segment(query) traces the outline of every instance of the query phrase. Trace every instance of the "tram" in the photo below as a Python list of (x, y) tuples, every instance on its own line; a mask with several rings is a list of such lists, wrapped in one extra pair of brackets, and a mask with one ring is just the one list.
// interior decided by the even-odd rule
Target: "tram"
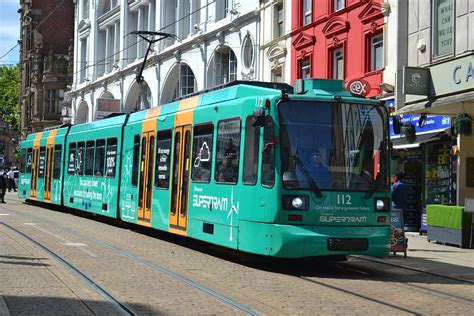
[(21, 173), (19, 183), (19, 195), (22, 199), (60, 205), (196, 239), (249, 253), (275, 257), (296, 258), (332, 255), (361, 254), (382, 257), (389, 253), (390, 216), (388, 112), (378, 101), (360, 97), (345, 91), (343, 82), (337, 80), (305, 79), (296, 81), (294, 87), (284, 84), (256, 82), (234, 82), (210, 91), (200, 93), (151, 109), (83, 124), (57, 128), (30, 135), (21, 144)]

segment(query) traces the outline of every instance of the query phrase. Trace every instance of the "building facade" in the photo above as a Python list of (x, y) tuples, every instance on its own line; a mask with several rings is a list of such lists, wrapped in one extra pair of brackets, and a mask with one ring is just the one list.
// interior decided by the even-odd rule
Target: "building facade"
[(21, 78), (20, 103), (21, 118), (23, 135), (34, 132), (41, 131), (45, 128), (63, 124), (63, 111), (66, 102), (65, 93), (72, 82), (72, 76), (73, 62), (72, 57), (74, 5), (72, 1), (54, 0), (50, 1), (30, 0), (20, 0), (21, 31), (20, 50)]
[[(76, 4), (74, 50), (75, 65), (74, 72), (74, 81), (71, 93), (71, 110), (74, 123), (90, 122), (114, 112), (122, 112), (127, 113), (161, 105), (185, 95), (238, 79), (247, 80), (256, 80), (259, 63), (258, 45), (260, 35), (258, 31), (259, 11), (259, 0), (228, 0), (218, 1), (196, 0), (77, 0)], [(136, 36), (136, 31), (157, 32), (165, 32), (177, 36), (179, 39), (148, 35)], [(140, 75), (143, 61), (148, 49), (148, 41), (152, 42), (141, 77)]]
[(291, 78), (291, 30), (292, 4), (291, 0), (262, 0), (260, 8), (260, 28), (259, 33), (260, 43), (259, 58), (261, 67), (259, 67), (258, 80), (270, 82), (284, 82), (292, 85)]
[[(407, 65), (413, 68), (405, 73), (402, 85), (396, 88), (405, 90), (404, 99), (397, 104), (399, 114), (435, 115), (444, 115), (451, 118), (453, 128), (446, 131), (446, 135), (432, 156), (441, 158), (440, 151), (448, 158), (432, 161), (425, 171), (425, 199), (436, 197), (433, 202), (444, 204), (450, 203), (464, 206), (465, 198), (474, 198), (474, 176), (473, 172), (474, 158), (474, 135), (467, 133), (452, 133), (462, 120), (472, 128), (472, 117), (474, 117), (474, 34), (474, 5), (473, 1), (453, 0), (413, 0), (408, 7), (408, 32)], [(424, 91), (406, 90), (413, 86), (413, 77), (421, 84)], [(449, 187), (444, 187), (442, 191), (432, 184), (444, 183), (442, 178), (450, 178)], [(425, 164), (430, 163), (430, 153), (427, 149)]]
[(355, 93), (370, 97), (374, 97), (382, 93), (380, 85), (383, 81), (384, 59), (384, 15), (388, 14), (386, 7), (381, 0), (292, 0), (293, 5), (291, 41), (292, 79), (313, 77), (339, 79), (346, 81), (346, 87)]

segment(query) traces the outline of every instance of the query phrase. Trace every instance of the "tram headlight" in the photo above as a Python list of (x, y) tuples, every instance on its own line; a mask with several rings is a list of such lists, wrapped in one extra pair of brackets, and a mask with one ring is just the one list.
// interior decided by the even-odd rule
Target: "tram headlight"
[(292, 206), (297, 209), (301, 209), (304, 205), (304, 204), (303, 200), (299, 197), (297, 197), (292, 200)]
[(300, 195), (302, 196), (290, 195), (283, 195), (282, 198), (283, 209), (286, 210), (298, 210), (307, 211), (309, 208), (309, 200), (308, 196)]
[(389, 210), (389, 198), (385, 197), (386, 198), (375, 198), (375, 203), (374, 207), (376, 212), (388, 212)]

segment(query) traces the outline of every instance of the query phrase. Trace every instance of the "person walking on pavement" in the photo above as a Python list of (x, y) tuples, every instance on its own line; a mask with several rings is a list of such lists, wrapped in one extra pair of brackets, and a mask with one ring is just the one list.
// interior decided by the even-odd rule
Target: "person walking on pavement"
[(11, 169), (7, 172), (8, 182), (8, 190), (9, 192), (13, 189), (15, 193), (16, 191), (16, 187), (14, 177), (14, 171), (15, 170)]
[(3, 169), (1, 172), (0, 170), (0, 197), (1, 203), (6, 203), (4, 199), (6, 193), (7, 185), (8, 178)]
[(407, 207), (408, 191), (407, 185), (403, 182), (404, 177), (404, 173), (403, 172), (399, 172), (392, 176), (392, 183), (393, 181), (392, 190), (392, 204), (393, 208), (404, 210), (402, 211), (405, 212)]

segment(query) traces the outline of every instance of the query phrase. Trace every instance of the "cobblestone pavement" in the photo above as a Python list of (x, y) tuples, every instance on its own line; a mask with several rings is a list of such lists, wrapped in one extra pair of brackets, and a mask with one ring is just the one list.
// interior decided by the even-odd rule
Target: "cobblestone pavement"
[[(202, 292), (137, 261), (117, 253), (102, 244), (107, 243), (130, 253), (141, 259), (161, 266), (230, 298), (262, 314), (451, 314), (469, 314), (474, 306), (474, 294), (472, 284), (425, 274), (419, 272), (365, 262), (357, 258), (351, 258), (348, 262), (333, 264), (319, 261), (266, 263), (243, 265), (215, 252), (198, 249), (179, 238), (175, 239), (167, 234), (158, 232), (153, 236), (114, 226), (91, 219), (20, 203), (18, 199), (8, 196), (8, 204), (0, 206), (0, 217), (0, 221), (12, 226), (45, 245), (70, 262), (139, 314), (239, 314), (239, 310)], [(12, 315), (44, 310), (44, 314), (109, 314), (114, 311), (106, 301), (40, 250), (17, 234), (0, 225), (1, 246), (0, 251), (0, 293)], [(15, 260), (21, 263), (12, 264)]]

